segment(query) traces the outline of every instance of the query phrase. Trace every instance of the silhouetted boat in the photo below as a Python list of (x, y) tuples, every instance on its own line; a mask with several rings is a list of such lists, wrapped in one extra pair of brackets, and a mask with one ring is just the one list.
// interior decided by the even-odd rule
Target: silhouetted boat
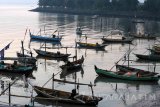
[[(86, 95), (81, 95), (76, 92), (76, 89), (73, 89), (72, 92), (70, 92), (58, 90), (46, 88), (41, 87), (37, 86), (33, 86), (34, 89), (39, 96), (46, 98), (48, 98), (48, 100), (53, 101), (58, 101), (64, 103), (74, 104), (83, 105), (95, 106), (99, 104), (97, 103), (102, 100), (102, 97), (97, 97), (93, 95), (93, 89), (92, 92), (92, 96)], [(74, 84), (83, 85), (87, 85), (91, 87), (92, 90), (92, 86), (91, 84), (87, 84), (72, 82), (63, 80), (53, 79), (53, 81), (61, 82), (65, 83)]]
[(37, 54), (41, 56), (53, 58), (68, 58), (68, 56), (72, 55), (70, 54), (66, 54), (60, 53), (58, 50), (55, 54), (55, 52), (50, 52), (37, 49), (34, 49)]
[(24, 55), (21, 53), (17, 52), (17, 56), (19, 59), (17, 60), (21, 63), (29, 65), (36, 65), (36, 60), (37, 62), (36, 58), (30, 56), (25, 54)]
[(75, 43), (79, 45), (79, 48), (83, 48), (92, 49), (104, 49), (106, 45), (102, 44), (97, 44), (99, 43), (94, 44), (90, 43), (78, 42)]
[(84, 63), (84, 57), (82, 55), (81, 59), (71, 62), (69, 61), (64, 65), (60, 66), (61, 68), (67, 70), (67, 71), (71, 70), (80, 69), (82, 66), (83, 61)]
[(127, 37), (123, 37), (119, 39), (111, 38), (100, 38), (102, 39), (104, 43), (132, 43), (133, 39), (134, 38), (128, 38), (130, 37), (125, 38)]
[(144, 35), (140, 34), (128, 34), (131, 36), (138, 39), (156, 39), (156, 36), (154, 36), (147, 34), (142, 34)]
[(147, 55), (139, 54), (135, 54), (135, 56), (141, 60), (150, 61), (160, 61), (160, 55), (152, 54)]

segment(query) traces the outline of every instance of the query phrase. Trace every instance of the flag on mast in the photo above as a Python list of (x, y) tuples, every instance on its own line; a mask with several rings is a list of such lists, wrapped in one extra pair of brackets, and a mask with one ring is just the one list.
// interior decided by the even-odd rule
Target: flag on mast
[(13, 41), (10, 42), (10, 43), (5, 46), (5, 47), (1, 49), (0, 54), (0, 60), (3, 60), (4, 58), (4, 51), (8, 49), (10, 46), (10, 45)]

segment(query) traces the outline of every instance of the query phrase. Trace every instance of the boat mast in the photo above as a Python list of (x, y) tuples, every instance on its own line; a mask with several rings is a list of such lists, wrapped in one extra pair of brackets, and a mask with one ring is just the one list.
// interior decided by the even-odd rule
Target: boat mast
[(22, 48), (21, 46), (23, 56), (24, 58), (24, 48), (23, 41), (21, 41)]
[(46, 40), (45, 42), (45, 53), (46, 51)]
[(94, 93), (91, 81), (90, 84), (91, 90), (92, 92), (92, 96), (94, 100)]
[(128, 58), (128, 68), (129, 66), (129, 62), (130, 58), (129, 60), (130, 54), (130, 45), (129, 43), (129, 47)]

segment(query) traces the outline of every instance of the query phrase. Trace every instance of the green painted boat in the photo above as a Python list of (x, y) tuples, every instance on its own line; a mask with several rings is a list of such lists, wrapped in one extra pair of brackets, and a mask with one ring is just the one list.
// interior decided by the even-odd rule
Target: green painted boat
[(101, 69), (96, 66), (95, 67), (95, 71), (98, 75), (103, 76), (115, 78), (120, 79), (126, 80), (137, 81), (158, 81), (159, 80), (159, 76), (158, 75), (150, 76), (141, 76), (137, 75), (137, 72), (125, 71), (126, 70), (122, 71), (118, 71), (114, 72), (115, 71), (105, 70)]

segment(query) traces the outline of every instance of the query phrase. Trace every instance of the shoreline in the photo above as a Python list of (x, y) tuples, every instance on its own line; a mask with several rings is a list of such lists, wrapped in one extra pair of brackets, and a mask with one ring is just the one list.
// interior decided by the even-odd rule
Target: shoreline
[(157, 20), (160, 20), (160, 15), (149, 12), (139, 11), (135, 12), (131, 11), (110, 11), (94, 10), (83, 10), (71, 9), (56, 7), (38, 7), (36, 8), (28, 11), (39, 12), (54, 13), (70, 14), (77, 15), (97, 15), (104, 16), (115, 17), (130, 18), (136, 18), (134, 17), (141, 19)]

